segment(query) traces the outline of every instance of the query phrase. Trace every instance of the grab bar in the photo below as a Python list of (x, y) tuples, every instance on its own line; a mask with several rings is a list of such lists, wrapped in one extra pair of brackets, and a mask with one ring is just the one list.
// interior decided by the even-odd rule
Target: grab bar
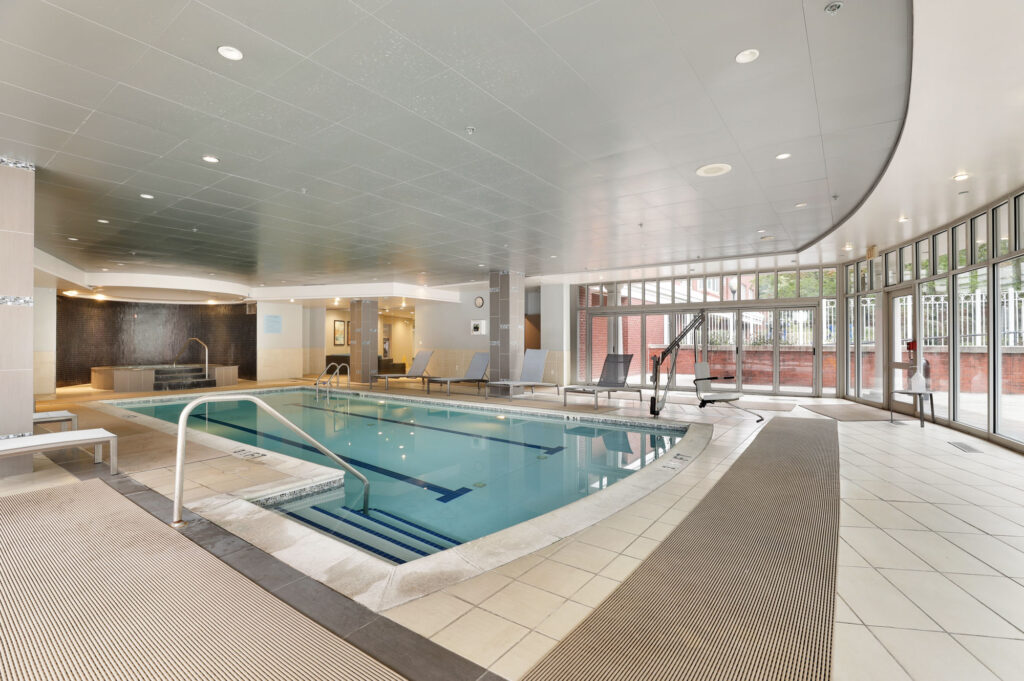
[(188, 419), (194, 409), (201, 404), (212, 402), (248, 401), (253, 403), (314, 447), (321, 453), (363, 482), (363, 514), (368, 513), (370, 484), (367, 478), (348, 463), (286, 418), (261, 399), (248, 395), (221, 394), (201, 397), (191, 402), (183, 409), (178, 422), (174, 498), (171, 527), (182, 528), (188, 523), (182, 519), (183, 507), (183, 493), (186, 435)]
[[(338, 363), (332, 362), (321, 373), (315, 381), (316, 397), (319, 400), (319, 392), (321, 384), (326, 386), (328, 400), (330, 396), (331, 385), (335, 378), (340, 379), (339, 373), (342, 367), (346, 369), (347, 387), (351, 387), (351, 374), (349, 365), (344, 363)], [(325, 374), (332, 369), (330, 367), (335, 367), (333, 373), (324, 382), (322, 379)]]
[(205, 355), (205, 378), (209, 380), (209, 360), (208, 362), (209, 353), (208, 346), (201, 340), (193, 337), (188, 339), (172, 361), (172, 366), (176, 366), (176, 360), (188, 349), (190, 341), (195, 341), (201, 345), (204, 349)]

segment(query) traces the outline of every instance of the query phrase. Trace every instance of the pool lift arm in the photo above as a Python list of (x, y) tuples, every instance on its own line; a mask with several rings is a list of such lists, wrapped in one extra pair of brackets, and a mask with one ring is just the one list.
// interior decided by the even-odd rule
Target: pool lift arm
[[(657, 417), (663, 408), (666, 401), (669, 387), (674, 381), (676, 372), (676, 359), (681, 345), (686, 336), (697, 331), (705, 323), (705, 310), (700, 310), (694, 317), (664, 350), (659, 354), (651, 355), (651, 363), (652, 367), (651, 382), (654, 388), (650, 403), (650, 412), (652, 416)], [(659, 383), (661, 366), (668, 357), (671, 357), (668, 377), (663, 388)], [(697, 343), (693, 342), (694, 362), (697, 362)]]

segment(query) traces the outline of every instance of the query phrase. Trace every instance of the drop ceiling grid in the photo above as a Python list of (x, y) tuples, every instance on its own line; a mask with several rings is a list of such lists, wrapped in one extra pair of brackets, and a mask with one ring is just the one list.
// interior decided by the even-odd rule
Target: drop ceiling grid
[[(174, 4), (153, 21), (97, 14), (103, 7), (61, 0), (57, 3), (91, 13), (87, 22), (66, 11), (58, 25), (87, 24), (94, 35), (107, 23), (120, 50), (144, 43), (140, 58), (119, 63), (108, 54), (88, 55), (79, 64), (110, 72), (97, 74), (70, 65), (68, 47), (58, 48), (56, 60), (12, 45), (13, 35), (0, 29), (0, 51), (40, 73), (39, 89), (63, 88), (74, 99), (37, 122), (45, 91), (26, 109), (0, 111), (27, 125), (8, 148), (39, 151), (41, 202), (40, 247), (86, 268), (110, 266), (109, 255), (123, 241), (125, 255), (145, 240), (150, 256), (131, 262), (140, 271), (157, 266), (206, 271), (222, 257), (234, 263), (222, 273), (243, 279), (267, 274), (267, 250), (290, 251), (276, 260), (297, 269), (279, 273), (297, 281), (357, 281), (379, 268), (390, 278), (436, 284), (465, 281), (477, 268), (481, 250), (435, 252), (418, 246), (416, 262), (382, 257), (383, 249), (364, 249), (365, 259), (346, 258), (344, 266), (309, 277), (303, 263), (385, 225), (391, 250), (403, 251), (422, 232), (443, 235), (441, 244), (491, 245), (487, 266), (516, 266), (535, 274), (672, 262), (710, 255), (776, 251), (785, 244), (745, 243), (743, 219), (774, 217), (793, 242), (799, 234), (817, 234), (831, 226), (819, 210), (785, 216), (783, 203), (761, 188), (770, 168), (757, 172), (743, 157), (733, 174), (705, 187), (692, 174), (694, 158), (713, 157), (728, 132), (698, 104), (686, 121), (673, 114), (692, 112), (667, 86), (653, 89), (689, 58), (665, 55), (645, 89), (624, 77), (637, 55), (665, 53), (661, 43), (679, 27), (669, 21), (657, 46), (648, 34), (604, 46), (620, 73), (584, 79), (562, 53), (575, 48), (584, 67), (587, 51), (568, 39), (550, 47), (559, 27), (584, 22), (637, 27), (635, 2), (570, 3), (533, 26), (512, 10), (479, 15), (452, 41), (438, 25), (463, 18), (465, 3), (445, 0), (430, 5), (435, 16), (419, 44), (396, 30), (376, 31), (362, 56), (390, 46), (429, 64), (431, 40), (445, 52), (439, 66), (423, 69), (419, 88), (401, 83), (404, 69), (370, 64), (363, 79), (390, 94), (370, 90), (346, 74), (309, 61), (347, 35), (344, 30), (328, 37), (319, 24), (315, 47), (296, 52), (296, 26), (313, 23), (294, 2), (288, 24), (270, 22), (271, 3), (226, 0)], [(239, 65), (221, 61), (210, 45), (223, 35), (239, 36), (259, 73), (237, 73), (234, 80), (218, 73)], [(363, 27), (418, 21), (410, 2), (396, 0), (371, 15), (343, 3)], [(532, 250), (494, 247), (508, 221), (529, 220)], [(14, 0), (15, 14), (38, 22), (62, 12), (51, 4)], [(340, 88), (364, 97), (331, 120), (330, 96)], [(594, 90), (636, 87), (644, 97), (599, 97)], [(148, 203), (136, 197), (157, 183), (177, 190)], [(790, 183), (812, 187), (817, 170), (812, 163)], [(96, 82), (91, 88), (66, 89), (72, 71)], [(757, 198), (762, 211), (742, 211), (730, 197)], [(221, 170), (203, 166), (197, 157), (212, 152), (222, 156)], [(92, 232), (96, 216), (113, 216), (110, 231)], [(635, 241), (636, 226), (642, 221), (655, 244)], [(606, 230), (598, 246), (588, 235), (594, 221)], [(590, 29), (577, 42), (603, 42), (601, 30)], [(358, 69), (360, 54), (349, 53), (341, 64)], [(573, 73), (573, 81), (546, 77), (544, 71)], [(520, 40), (500, 40), (513, 21)], [(11, 66), (0, 70), (0, 81), (17, 80)], [(540, 71), (540, 77), (518, 78), (515, 69)], [(478, 125), (473, 140), (466, 139), (462, 124)], [(532, 34), (546, 47), (540, 58), (533, 49)], [(92, 249), (89, 234), (103, 237), (103, 248)], [(494, 69), (495, 47), (508, 64)], [(56, 69), (64, 56), (62, 78), (46, 74)], [(375, 216), (381, 225), (360, 231)], [(522, 111), (504, 106), (513, 99)], [(770, 42), (772, 29), (758, 35)]]

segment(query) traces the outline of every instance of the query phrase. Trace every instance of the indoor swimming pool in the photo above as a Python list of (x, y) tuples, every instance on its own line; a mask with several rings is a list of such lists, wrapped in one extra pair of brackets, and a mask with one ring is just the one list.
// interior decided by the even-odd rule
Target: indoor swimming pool
[[(652, 463), (679, 442), (687, 428), (678, 424), (633, 424), (618, 419), (525, 413), (514, 409), (476, 408), (436, 401), (341, 393), (328, 398), (303, 388), (255, 393), (279, 412), (344, 459), (367, 477), (371, 485), (369, 514), (361, 513), (362, 484), (349, 475), (341, 487), (268, 505), (277, 512), (398, 564), (493, 533), (543, 514), (601, 490)], [(190, 417), (191, 428), (327, 466), (338, 466), (249, 402), (220, 402), (200, 405)], [(182, 400), (130, 400), (114, 402), (115, 406), (173, 423), (194, 395)]]

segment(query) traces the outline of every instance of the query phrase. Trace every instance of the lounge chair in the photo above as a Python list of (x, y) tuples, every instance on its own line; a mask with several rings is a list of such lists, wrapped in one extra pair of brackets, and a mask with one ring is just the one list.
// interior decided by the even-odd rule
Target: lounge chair
[(763, 417), (752, 411), (743, 408), (733, 403), (743, 397), (742, 393), (735, 391), (723, 391), (710, 389), (710, 381), (735, 378), (730, 376), (714, 377), (710, 375), (709, 362), (696, 362), (694, 366), (696, 397), (700, 400), (698, 407), (702, 408), (708, 405), (721, 403), (755, 416), (758, 422), (764, 421)]
[(556, 387), (556, 395), (559, 391), (559, 384), (542, 381), (548, 351), (539, 349), (526, 349), (521, 374), (519, 380), (508, 380), (490, 381), (485, 392), (485, 399), (492, 386), (500, 386), (507, 387), (510, 402), (516, 388), (530, 388), (531, 393), (535, 393), (535, 387)]
[(373, 380), (383, 378), (385, 383), (385, 391), (388, 390), (390, 379), (408, 379), (417, 378), (421, 379), (421, 384), (426, 377), (427, 379), (426, 370), (434, 350), (420, 350), (415, 356), (409, 372), (404, 374), (371, 374), (371, 390)]
[(628, 372), (632, 360), (633, 354), (608, 354), (605, 359), (600, 378), (596, 385), (579, 385), (567, 386), (563, 388), (563, 406), (567, 405), (567, 397), (569, 393), (593, 394), (595, 411), (598, 407), (598, 398), (600, 393), (606, 393), (609, 399), (612, 392), (620, 391), (627, 392), (637, 392), (641, 403), (643, 402), (642, 392), (640, 388), (626, 387)]
[(452, 383), (472, 382), (477, 384), (477, 391), (479, 395), (480, 385), (488, 381), (484, 378), (489, 362), (489, 352), (477, 352), (473, 357), (465, 375), (461, 377), (426, 377), (427, 393), (430, 394), (430, 385), (433, 383), (441, 383), (446, 384), (448, 397), (450, 396)]

